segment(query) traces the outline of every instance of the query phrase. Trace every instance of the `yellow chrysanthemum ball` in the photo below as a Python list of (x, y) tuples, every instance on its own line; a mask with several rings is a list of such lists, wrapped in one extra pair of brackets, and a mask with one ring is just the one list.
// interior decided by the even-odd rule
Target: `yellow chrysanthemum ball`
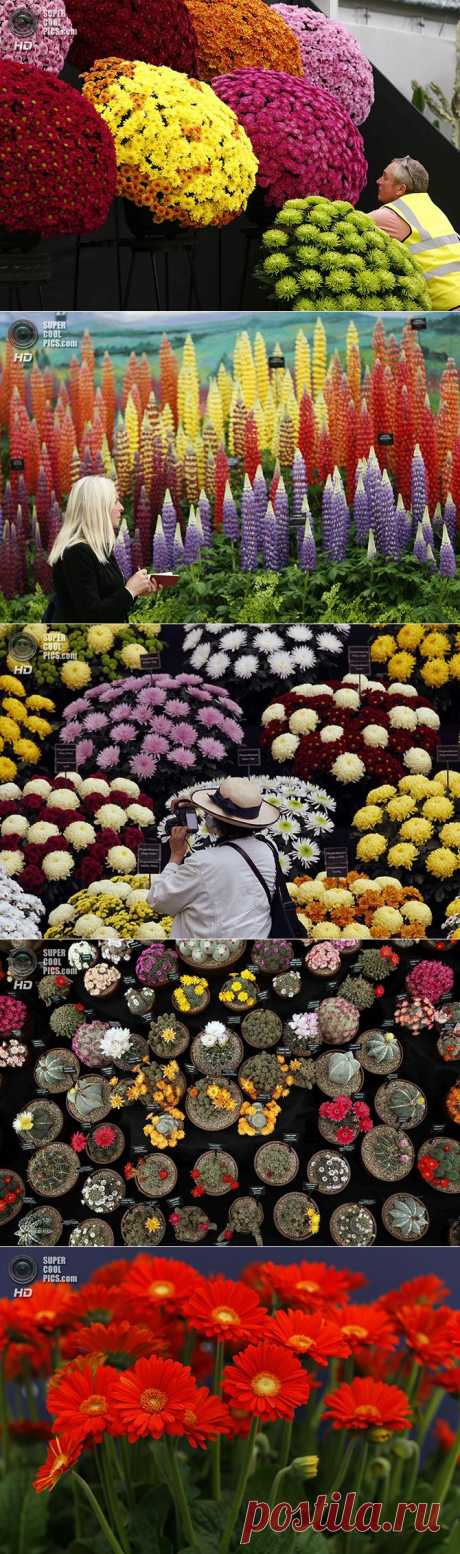
[(255, 186), (258, 164), (249, 139), (232, 110), (217, 97), (211, 87), (165, 67), (156, 67), (140, 61), (109, 58), (97, 61), (85, 78), (84, 94), (107, 124), (113, 136), (118, 170), (118, 192), (140, 206), (147, 206), (155, 223), (177, 221), (183, 227), (205, 227), (226, 224), (243, 211)]
[(411, 869), (417, 855), (417, 848), (412, 844), (408, 842), (400, 842), (392, 846), (388, 852), (388, 862), (390, 867), (398, 869), (402, 868)]
[(456, 853), (449, 847), (439, 847), (431, 851), (428, 855), (426, 861), (426, 867), (428, 871), (437, 877), (442, 878), (449, 878), (458, 868), (458, 858)]
[(91, 653), (98, 654), (103, 654), (109, 652), (115, 640), (113, 626), (99, 623), (89, 627), (87, 634), (87, 645)]
[(401, 628), (397, 636), (397, 640), (400, 647), (412, 651), (418, 646), (424, 636), (425, 626), (410, 623)]
[(375, 639), (371, 646), (371, 660), (378, 662), (386, 662), (396, 650), (396, 640), (394, 636), (387, 634), (382, 634)]
[(366, 835), (359, 839), (356, 850), (356, 856), (362, 861), (367, 862), (377, 859), (386, 851), (387, 843), (384, 836), (377, 832), (372, 834)]
[(90, 683), (92, 679), (90, 665), (79, 659), (67, 661), (62, 667), (60, 676), (63, 683), (66, 687), (72, 690), (77, 689), (81, 689)]
[(399, 681), (406, 682), (410, 680), (415, 663), (415, 657), (407, 651), (401, 651), (394, 654), (391, 658), (388, 665), (388, 671), (391, 678)]
[(421, 641), (419, 650), (422, 657), (434, 659), (448, 655), (450, 651), (450, 642), (448, 634), (434, 629), (426, 634)]
[(440, 687), (448, 681), (449, 677), (449, 668), (444, 659), (438, 657), (434, 657), (427, 660), (421, 670), (421, 675), (425, 683), (430, 686)]

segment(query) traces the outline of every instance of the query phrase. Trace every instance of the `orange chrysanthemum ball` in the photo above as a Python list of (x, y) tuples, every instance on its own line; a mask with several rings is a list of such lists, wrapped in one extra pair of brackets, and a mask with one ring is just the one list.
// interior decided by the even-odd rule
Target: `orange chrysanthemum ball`
[(289, 74), (299, 76), (304, 73), (298, 39), (282, 19), (262, 0), (186, 0), (198, 42), (199, 74), (204, 79), (211, 80), (216, 76), (247, 66), (285, 71)]
[(96, 59), (120, 55), (174, 68), (190, 75), (198, 74), (197, 45), (193, 24), (184, 0), (68, 0), (68, 11), (77, 33), (70, 54), (70, 62), (81, 70), (89, 69)]

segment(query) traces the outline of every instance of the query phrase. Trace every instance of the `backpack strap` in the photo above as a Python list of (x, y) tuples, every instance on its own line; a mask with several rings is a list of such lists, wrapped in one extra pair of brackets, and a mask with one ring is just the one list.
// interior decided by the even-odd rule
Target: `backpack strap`
[(225, 841), (225, 845), (238, 853), (243, 859), (255, 876), (265, 892), (271, 909), (273, 904), (274, 894), (272, 896), (267, 883), (263, 876), (253, 861), (237, 843)]

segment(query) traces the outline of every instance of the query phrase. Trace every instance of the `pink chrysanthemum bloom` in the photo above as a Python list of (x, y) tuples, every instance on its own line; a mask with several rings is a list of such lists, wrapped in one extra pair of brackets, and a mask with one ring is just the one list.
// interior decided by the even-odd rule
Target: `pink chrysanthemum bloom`
[(199, 747), (202, 753), (211, 759), (222, 760), (225, 755), (225, 747), (221, 741), (209, 737), (198, 740)]
[(156, 734), (149, 734), (144, 738), (142, 749), (149, 754), (156, 756), (166, 753), (169, 747), (167, 739), (163, 736)]
[(81, 732), (81, 723), (75, 719), (65, 724), (65, 736), (67, 740), (71, 741), (78, 738)]
[(132, 740), (136, 735), (136, 730), (133, 724), (126, 722), (122, 723), (118, 723), (112, 727), (112, 736), (114, 740), (125, 742)]
[[(76, 750), (76, 758), (77, 766), (82, 765), (92, 757), (95, 748), (94, 743), (91, 739), (82, 739), (77, 743)], [(70, 737), (68, 734), (66, 729), (66, 737)]]
[(153, 755), (150, 755), (142, 751), (129, 762), (129, 769), (133, 776), (147, 779), (153, 776), (156, 770), (157, 763)]
[(220, 726), (219, 720), (220, 716), (219, 712), (213, 707), (207, 707), (209, 708), (200, 709), (197, 714), (197, 721), (206, 727), (211, 728), (216, 726)]
[(189, 747), (196, 743), (197, 735), (192, 725), (180, 722), (175, 725), (175, 737), (184, 745)]
[(84, 718), (84, 727), (90, 732), (98, 732), (107, 726), (109, 721), (107, 715), (101, 713), (93, 712)]
[(190, 713), (190, 704), (186, 700), (174, 699), (168, 699), (167, 708), (168, 714), (173, 717), (180, 717), (185, 716)]
[(314, 195), (349, 201), (355, 204), (366, 182), (367, 166), (362, 138), (359, 131), (338, 99), (318, 84), (277, 71), (242, 69), (230, 75), (217, 77), (212, 83), (214, 91), (235, 113), (250, 139), (259, 164), (256, 182), (265, 192), (267, 206), (279, 208), (289, 199)]
[(374, 88), (372, 67), (356, 40), (343, 24), (333, 21), (305, 7), (297, 7), (280, 2), (273, 7), (297, 38), (300, 48), (304, 72), (307, 80), (323, 87), (338, 99), (356, 124), (360, 124), (367, 118), (374, 100)]
[(119, 764), (120, 758), (120, 747), (116, 745), (110, 745), (104, 747), (98, 754), (96, 758), (98, 767), (104, 770), (111, 769)]
[(171, 762), (183, 768), (189, 768), (195, 765), (195, 756), (193, 752), (182, 746), (178, 746), (170, 749), (167, 759)]

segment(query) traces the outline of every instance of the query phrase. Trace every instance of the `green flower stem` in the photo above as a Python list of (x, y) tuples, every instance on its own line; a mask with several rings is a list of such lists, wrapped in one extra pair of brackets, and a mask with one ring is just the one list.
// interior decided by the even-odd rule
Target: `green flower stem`
[(353, 1380), (354, 1374), (354, 1357), (351, 1355), (344, 1360), (343, 1376), (344, 1382), (349, 1383)]
[(80, 1495), (77, 1480), (77, 1475), (71, 1474), (71, 1487), (74, 1511), (75, 1535), (77, 1540), (83, 1536), (84, 1528), (82, 1521)]
[(403, 1483), (403, 1487), (404, 1499), (409, 1503), (413, 1498), (414, 1492), (418, 1474), (420, 1462), (420, 1448), (415, 1439), (412, 1444), (414, 1448), (412, 1456), (408, 1462), (408, 1470), (407, 1483)]
[(407, 1385), (407, 1397), (413, 1406), (415, 1402), (416, 1393), (418, 1389), (418, 1383), (421, 1372), (419, 1364), (417, 1360), (413, 1360), (411, 1370)]
[(348, 1444), (343, 1456), (342, 1461), (330, 1484), (329, 1488), (331, 1492), (340, 1489), (344, 1481), (349, 1470), (356, 1443), (353, 1437)]
[(279, 1458), (280, 1469), (282, 1470), (286, 1468), (289, 1462), (290, 1456), (293, 1427), (293, 1418), (283, 1421), (280, 1453)]
[(424, 1411), (421, 1413), (416, 1434), (416, 1439), (421, 1449), (434, 1417), (437, 1412), (444, 1397), (444, 1389), (440, 1388), (435, 1388), (427, 1405)]
[(106, 1493), (108, 1510), (113, 1527), (121, 1542), (124, 1538), (124, 1531), (122, 1510), (118, 1498), (114, 1481), (118, 1471), (118, 1464), (116, 1459), (114, 1472), (114, 1459), (111, 1451), (112, 1443), (106, 1435), (101, 1444), (101, 1466)]
[(2, 1439), (3, 1455), (3, 1465), (5, 1474), (9, 1471), (11, 1453), (10, 1452), (9, 1419), (6, 1388), (4, 1362), (4, 1357), (2, 1356), (0, 1367), (0, 1419)]
[[(126, 1488), (127, 1497), (129, 1506), (132, 1508), (135, 1503), (134, 1486), (133, 1482), (134, 1474), (134, 1462), (132, 1462), (132, 1453), (130, 1454), (128, 1443), (125, 1437), (120, 1437), (120, 1449), (121, 1463), (117, 1460), (118, 1467), (123, 1483)], [(111, 1445), (115, 1444), (111, 1442)]]
[(128, 1554), (128, 1549), (121, 1544), (110, 1526), (96, 1497), (89, 1485), (79, 1474), (73, 1469), (69, 1477), (86, 1499), (92, 1510), (106, 1539), (108, 1545), (114, 1554)]
[[(368, 1441), (364, 1440), (359, 1459), (358, 1475), (353, 1487), (356, 1498), (355, 1503), (357, 1509), (360, 1491), (365, 1477), (368, 1462), (369, 1446)], [(344, 1541), (344, 1553), (351, 1549), (351, 1541), (354, 1535), (352, 1531), (345, 1534)]]
[(258, 1425), (258, 1420), (256, 1416), (252, 1422), (250, 1431), (246, 1444), (246, 1449), (242, 1463), (234, 1495), (223, 1532), (219, 1554), (228, 1554), (233, 1532), (241, 1507), (250, 1472)]
[(435, 1478), (432, 1491), (433, 1503), (438, 1503), (442, 1506), (444, 1500), (449, 1490), (456, 1467), (457, 1462), (457, 1458), (460, 1452), (460, 1422), (450, 1451), (446, 1455), (445, 1459)]
[[(212, 1493), (214, 1499), (219, 1502), (222, 1498), (221, 1481), (221, 1438), (217, 1437), (211, 1444), (210, 1454)], [(213, 1391), (217, 1397), (222, 1395), (222, 1379), (224, 1366), (225, 1348), (223, 1340), (218, 1340), (216, 1346), (213, 1379)]]
[(184, 1487), (178, 1466), (173, 1442), (168, 1436), (164, 1440), (172, 1484), (176, 1500), (176, 1504), (187, 1543), (193, 1548), (199, 1548), (199, 1541), (193, 1523)]

